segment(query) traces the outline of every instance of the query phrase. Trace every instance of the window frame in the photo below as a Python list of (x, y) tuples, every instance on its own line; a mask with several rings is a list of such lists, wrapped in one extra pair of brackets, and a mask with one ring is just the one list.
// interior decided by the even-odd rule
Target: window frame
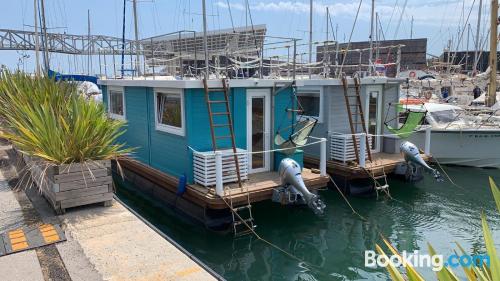
[[(155, 130), (164, 132), (181, 136), (185, 136), (185, 109), (184, 111), (185, 104), (184, 93), (182, 89), (162, 88), (154, 88), (154, 108), (155, 126)], [(158, 94), (168, 94), (177, 95), (180, 97), (181, 115), (181, 127), (178, 127), (170, 125), (160, 123), (158, 119)]]
[(309, 118), (316, 119), (319, 123), (323, 123), (324, 101), (324, 96), (323, 89), (322, 87), (320, 88), (299, 88), (296, 93), (297, 97), (297, 101), (298, 100), (300, 96), (311, 96), (311, 94), (314, 94), (313, 97), (319, 97), (319, 109), (318, 116), (313, 116), (307, 115), (297, 114), (297, 121), (301, 118)]
[[(107, 99), (108, 115), (110, 118), (120, 120), (126, 120), (126, 104), (124, 88), (122, 87), (109, 87), (107, 90)], [(111, 112), (111, 92), (117, 92), (121, 93), (122, 97), (123, 109), (123, 115), (118, 114), (114, 113)]]

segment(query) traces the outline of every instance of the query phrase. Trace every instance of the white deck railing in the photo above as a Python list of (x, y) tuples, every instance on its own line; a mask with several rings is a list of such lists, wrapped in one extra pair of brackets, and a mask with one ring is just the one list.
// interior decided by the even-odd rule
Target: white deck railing
[[(330, 134), (330, 159), (345, 162), (349, 161), (356, 160), (356, 152), (354, 148), (353, 139), (351, 134), (335, 133)], [(355, 135), (355, 136), (359, 152), (364, 151), (364, 158), (361, 152), (360, 155), (360, 162), (362, 159), (366, 159), (368, 152), (366, 148), (366, 141), (365, 134), (361, 133)], [(372, 140), (373, 136), (368, 134), (369, 143), (371, 148)]]
[[(190, 147), (193, 152), (193, 162), (194, 178), (195, 182), (206, 187), (215, 186), (216, 195), (224, 196), (223, 184), (237, 181), (236, 169), (234, 161), (234, 154), (232, 150), (199, 152)], [(248, 154), (262, 154), (288, 150), (291, 148), (274, 149), (266, 151), (250, 152), (238, 148), (236, 155), (238, 156), (240, 171), (240, 175), (242, 180), (248, 179), (249, 165)], [(319, 168), (321, 176), (327, 176), (327, 165), (326, 167), (327, 153), (326, 147), (327, 139), (325, 138), (321, 138), (309, 137), (313, 142), (297, 147), (297, 148), (319, 144), (320, 146), (320, 163)]]
[[(229, 183), (238, 181), (232, 148), (227, 150), (222, 150), (215, 153), (213, 151), (203, 152), (193, 151), (193, 163), (194, 181), (199, 184), (206, 187), (216, 185), (217, 181), (217, 170), (220, 169), (222, 173), (221, 179), (223, 183)], [(241, 179), (244, 180), (248, 179), (248, 156), (243, 149), (237, 149), (238, 155), (238, 161)], [(219, 163), (220, 167), (217, 166)]]

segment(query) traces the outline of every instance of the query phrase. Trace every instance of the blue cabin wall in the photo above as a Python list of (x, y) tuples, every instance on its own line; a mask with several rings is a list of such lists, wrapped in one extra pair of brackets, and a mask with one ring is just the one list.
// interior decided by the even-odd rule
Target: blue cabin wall
[[(154, 111), (154, 93), (153, 88), (145, 87), (123, 87), (125, 98), (125, 115), (126, 122), (125, 131), (123, 135), (119, 137), (118, 142), (124, 143), (129, 147), (135, 148), (132, 157), (152, 167), (176, 177), (186, 174), (189, 178), (192, 168), (188, 159), (187, 142), (185, 136), (180, 136), (156, 130)], [(110, 87), (103, 87), (103, 101), (107, 110), (107, 92)]]
[[(205, 94), (203, 89), (185, 89), (185, 109), (186, 113), (187, 133), (189, 146), (198, 151), (208, 151), (213, 150), (208, 110), (205, 98)], [(246, 149), (246, 90), (243, 88), (232, 88), (229, 96), (230, 104), (230, 111), (232, 115), (236, 146), (239, 148)], [(217, 141), (218, 148), (231, 148), (231, 143), (230, 139), (221, 139)], [(230, 135), (229, 128), (225, 127), (215, 128), (217, 136), (225, 136)], [(226, 112), (225, 104), (221, 103), (219, 104), (212, 104), (212, 112)], [(214, 124), (227, 124), (227, 116), (214, 116)], [(222, 92), (211, 93), (211, 100), (223, 100), (224, 97)]]
[[(185, 174), (189, 183), (193, 183), (193, 159), (190, 147), (198, 151), (209, 151), (213, 149), (208, 112), (204, 90), (200, 88), (196, 89), (184, 89), (185, 137), (157, 130), (155, 126), (154, 88), (148, 87), (123, 87), (125, 96), (126, 126), (126, 132), (117, 140), (137, 149), (133, 156), (138, 160), (150, 166), (173, 176), (178, 177)], [(247, 149), (247, 123), (246, 88), (231, 88), (230, 97), (230, 110), (232, 114), (235, 137), (237, 148)], [(293, 116), (285, 112), (291, 105), (291, 88), (280, 91), (276, 96), (270, 96), (274, 101), (274, 118), (271, 135), (271, 147), (274, 148), (273, 141), (277, 129), (290, 126)], [(230, 148), (231, 144), (229, 138), (218, 142), (219, 148)], [(212, 105), (214, 112), (226, 111), (224, 103)], [(223, 100), (223, 92), (210, 94), (212, 100)], [(103, 101), (107, 108), (107, 92), (110, 88), (103, 85)], [(218, 128), (217, 135), (229, 135), (228, 128)], [(216, 123), (227, 123), (224, 116), (216, 116)], [(286, 129), (280, 132), (286, 138), (290, 130)]]
[[(188, 149), (187, 135), (183, 136), (173, 134), (157, 130), (155, 126), (154, 89), (152, 88), (148, 88), (148, 97), (150, 125), (151, 139), (150, 143), (151, 151), (151, 160), (149, 165), (157, 169), (176, 177), (184, 175), (189, 179), (188, 182), (192, 182), (192, 167)], [(188, 123), (186, 122), (185, 126), (189, 127)]]

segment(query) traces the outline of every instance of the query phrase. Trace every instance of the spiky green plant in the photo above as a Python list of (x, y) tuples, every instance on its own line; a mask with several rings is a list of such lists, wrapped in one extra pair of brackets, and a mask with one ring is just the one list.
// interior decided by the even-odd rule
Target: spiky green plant
[[(490, 261), (490, 265), (489, 266), (484, 263), (481, 265), (473, 265), (469, 267), (462, 266), (466, 277), (470, 281), (496, 281), (500, 280), (500, 259), (497, 253), (489, 226), (484, 212), (481, 215), (483, 235), (486, 248)], [(404, 268), (406, 273), (405, 277), (390, 261), (387, 268), (392, 280), (397, 281), (423, 281), (425, 280), (415, 269), (411, 264), (404, 264)], [(437, 280), (442, 281), (458, 281), (459, 279), (450, 267), (444, 267), (436, 273)], [(491, 177), (489, 179), (490, 187), (498, 210), (500, 213), (500, 191)], [(388, 248), (392, 254), (400, 256), (399, 252), (391, 244), (387, 239), (383, 238), (383, 242)], [(387, 256), (383, 250), (379, 245), (376, 245), (376, 251), (387, 259)], [(428, 243), (429, 254), (432, 256), (436, 255), (436, 252), (432, 246)], [(457, 243), (457, 246), (462, 254), (467, 254), (463, 248)]]
[(2, 129), (0, 136), (9, 140), (24, 154), (41, 158), (55, 164), (79, 163), (86, 161), (112, 159), (131, 152), (131, 148), (125, 148), (124, 144), (117, 143), (117, 138), (124, 133), (124, 122), (107, 118), (104, 106), (93, 101), (87, 101), (83, 96), (79, 95), (75, 84), (68, 82), (57, 82), (50, 78), (44, 77), (32, 77), (21, 72), (13, 73), (5, 71), (0, 74), (0, 117), (2, 121)]

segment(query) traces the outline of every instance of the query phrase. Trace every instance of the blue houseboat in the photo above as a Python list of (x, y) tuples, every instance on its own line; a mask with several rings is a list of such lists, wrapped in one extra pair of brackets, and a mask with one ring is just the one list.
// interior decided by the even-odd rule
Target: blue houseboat
[[(234, 218), (229, 208), (250, 207), (250, 203), (271, 199), (274, 189), (282, 186), (277, 171), (281, 158), (290, 157), (303, 165), (303, 152), (298, 149), (287, 155), (280, 151), (271, 151), (277, 148), (274, 143), (275, 133), (281, 127), (280, 135), (286, 139), (290, 129), (285, 129), (296, 122), (296, 114), (290, 109), (298, 106), (291, 80), (254, 79), (208, 80), (205, 86), (203, 80), (168, 80), (159, 78), (153, 79), (103, 79), (99, 80), (103, 93), (103, 100), (108, 111), (109, 117), (126, 121), (126, 131), (121, 137), (121, 141), (136, 149), (131, 159), (121, 162), (125, 177), (145, 192), (178, 208), (209, 226), (214, 227), (230, 223)], [(326, 185), (329, 179), (315, 170), (303, 169), (302, 177), (307, 188), (313, 191)], [(215, 173), (216, 158), (214, 151), (221, 151), (224, 191), (216, 190), (217, 180)], [(232, 143), (233, 138), (238, 157), (235, 165)], [(237, 184), (240, 176), (242, 184)]]

